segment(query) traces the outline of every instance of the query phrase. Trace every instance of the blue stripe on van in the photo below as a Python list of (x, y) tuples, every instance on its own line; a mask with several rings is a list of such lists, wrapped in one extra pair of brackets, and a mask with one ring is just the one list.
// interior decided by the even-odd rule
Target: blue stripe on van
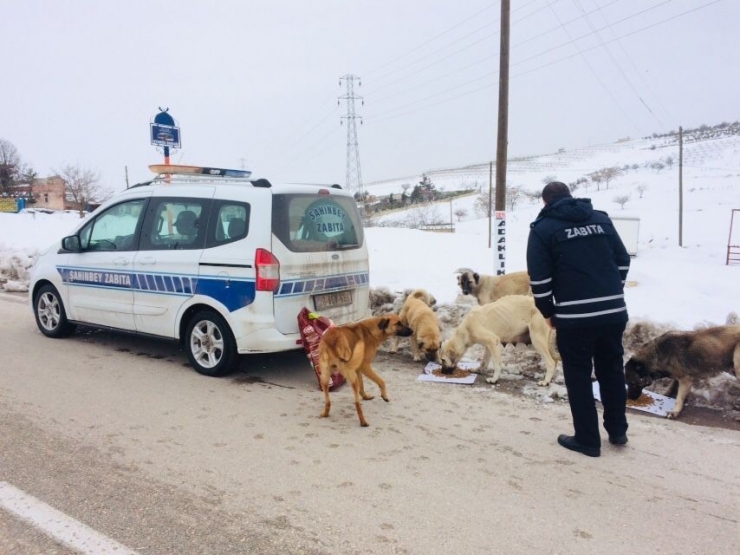
[[(213, 276), (202, 276), (124, 271), (112, 271), (103, 269), (57, 266), (57, 270), (65, 285), (120, 290), (128, 289), (133, 292), (182, 296), (191, 296), (195, 294), (211, 297), (223, 304), (231, 312), (253, 303), (256, 294), (255, 281)], [(365, 272), (354, 273), (299, 280), (283, 281), (274, 298), (285, 298), (308, 294), (318, 294), (351, 288), (366, 286), (369, 282), (369, 274)]]
[(356, 273), (328, 276), (320, 278), (314, 278), (303, 280), (298, 280), (282, 281), (280, 289), (275, 295), (276, 298), (283, 298), (308, 294), (318, 294), (352, 288), (366, 286), (369, 282), (369, 276), (368, 272), (356, 272)]

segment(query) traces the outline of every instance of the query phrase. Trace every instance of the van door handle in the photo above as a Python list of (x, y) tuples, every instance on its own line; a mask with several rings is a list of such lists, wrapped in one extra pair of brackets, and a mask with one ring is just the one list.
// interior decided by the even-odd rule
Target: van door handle
[(122, 257), (118, 257), (113, 260), (113, 264), (119, 266), (126, 266), (129, 264), (129, 260), (126, 258)]
[(156, 264), (156, 258), (149, 256), (145, 257), (143, 257), (137, 260), (140, 264), (145, 265), (152, 265)]

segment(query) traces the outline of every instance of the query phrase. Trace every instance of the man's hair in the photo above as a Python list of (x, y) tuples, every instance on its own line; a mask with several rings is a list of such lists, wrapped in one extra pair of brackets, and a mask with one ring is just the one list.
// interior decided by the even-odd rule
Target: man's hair
[(541, 195), (543, 200), (546, 204), (550, 204), (553, 202), (562, 198), (571, 196), (570, 191), (567, 185), (558, 181), (549, 182), (543, 189)]

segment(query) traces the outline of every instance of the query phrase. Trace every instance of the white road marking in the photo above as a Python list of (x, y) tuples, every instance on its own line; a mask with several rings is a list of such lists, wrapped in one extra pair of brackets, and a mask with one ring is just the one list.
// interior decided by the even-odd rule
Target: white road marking
[(109, 538), (78, 521), (53, 508), (30, 495), (5, 482), (0, 482), (0, 507), (30, 524), (59, 542), (83, 555), (138, 555), (136, 552)]

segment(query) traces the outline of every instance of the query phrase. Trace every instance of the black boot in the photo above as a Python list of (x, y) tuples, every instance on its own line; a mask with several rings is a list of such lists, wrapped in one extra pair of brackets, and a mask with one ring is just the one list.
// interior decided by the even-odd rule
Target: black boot
[(591, 457), (600, 457), (600, 447), (593, 447), (580, 444), (575, 438), (575, 436), (570, 436), (563, 434), (558, 436), (557, 440), (560, 445), (570, 450), (578, 452)]

